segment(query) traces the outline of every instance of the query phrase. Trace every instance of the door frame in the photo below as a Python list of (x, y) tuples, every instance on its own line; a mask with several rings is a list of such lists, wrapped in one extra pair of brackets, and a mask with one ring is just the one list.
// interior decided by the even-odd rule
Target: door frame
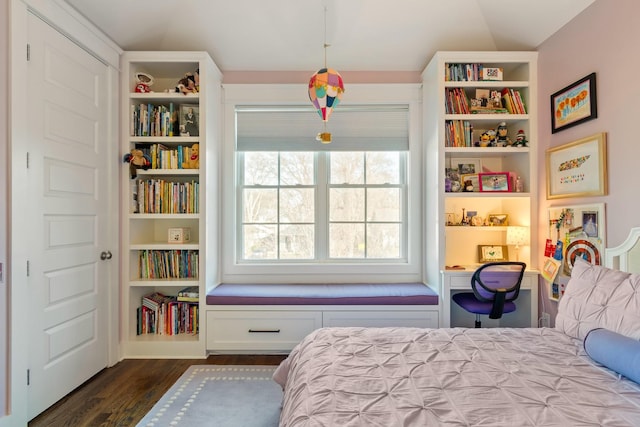
[(105, 246), (114, 253), (108, 270), (110, 287), (108, 294), (108, 367), (121, 361), (119, 319), (120, 313), (119, 258), (119, 217), (118, 146), (117, 140), (119, 127), (118, 104), (119, 61), (122, 50), (66, 3), (59, 0), (10, 0), (8, 26), (10, 35), (9, 58), (9, 145), (10, 171), (8, 187), (9, 211), (9, 232), (8, 241), (9, 265), (6, 276), (9, 293), (9, 349), (7, 354), (9, 391), (7, 416), (0, 415), (0, 426), (27, 425), (27, 397), (28, 339), (21, 326), (28, 321), (29, 303), (27, 297), (27, 263), (29, 252), (28, 240), (21, 239), (22, 231), (28, 229), (29, 225), (26, 217), (27, 201), (24, 196), (27, 179), (26, 158), (27, 100), (25, 92), (22, 88), (27, 87), (27, 20), (30, 13), (39, 17), (107, 65), (109, 102), (108, 137), (107, 157), (109, 206), (108, 218), (112, 218), (108, 225), (109, 240)]

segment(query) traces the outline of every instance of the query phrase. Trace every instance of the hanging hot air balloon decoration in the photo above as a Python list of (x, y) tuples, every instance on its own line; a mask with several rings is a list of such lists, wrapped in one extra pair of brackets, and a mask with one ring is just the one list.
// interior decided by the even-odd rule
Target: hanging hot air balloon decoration
[(334, 69), (326, 67), (326, 52), (328, 45), (326, 42), (326, 6), (325, 8), (325, 41), (324, 45), (325, 59), (325, 66), (311, 76), (308, 86), (308, 90), (309, 98), (324, 122), (325, 131), (317, 135), (316, 139), (324, 143), (331, 143), (331, 134), (326, 131), (326, 125), (334, 108), (338, 106), (344, 92), (344, 84), (341, 75)]

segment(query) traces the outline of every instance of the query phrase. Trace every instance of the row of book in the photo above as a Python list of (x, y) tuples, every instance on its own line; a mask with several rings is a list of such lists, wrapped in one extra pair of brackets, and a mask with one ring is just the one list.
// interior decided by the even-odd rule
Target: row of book
[(148, 334), (168, 335), (187, 334), (197, 334), (199, 331), (199, 307), (197, 303), (191, 302), (183, 302), (172, 296), (168, 296), (159, 292), (153, 292), (143, 296), (141, 305), (137, 310), (137, 335)]
[(502, 102), (504, 106), (510, 114), (526, 114), (526, 110), (524, 102), (521, 95), (520, 91), (514, 89), (506, 88), (502, 90)]
[(199, 269), (199, 254), (198, 250), (189, 250), (184, 249), (180, 250), (138, 250), (138, 270), (140, 279), (168, 279), (197, 278)]
[[(526, 114), (526, 108), (523, 99), (519, 90), (509, 88), (505, 88), (501, 91), (476, 90), (476, 96), (470, 100), (463, 88), (451, 88), (446, 90), (445, 105), (446, 114)], [(481, 94), (486, 91), (488, 95)]]
[(148, 156), (151, 160), (151, 169), (183, 169), (183, 165), (186, 159), (190, 158), (192, 150), (191, 146), (178, 146), (174, 148), (170, 148), (161, 143), (156, 143), (152, 144), (136, 144), (136, 148), (142, 150), (144, 154)]
[(496, 81), (503, 80), (503, 70), (501, 67), (487, 66), (476, 63), (447, 63), (445, 66), (445, 81), (480, 81), (487, 80)]
[(178, 111), (171, 102), (168, 106), (141, 103), (131, 105), (130, 136), (176, 136), (180, 135), (179, 126)]
[(144, 180), (140, 179), (138, 184), (134, 189), (135, 193), (134, 198), (138, 203), (138, 213), (171, 214), (187, 214), (199, 212), (199, 182), (194, 180), (190, 182), (173, 182), (160, 179), (152, 179)]
[(445, 147), (473, 147), (473, 125), (468, 121), (464, 120), (447, 120), (445, 123)]

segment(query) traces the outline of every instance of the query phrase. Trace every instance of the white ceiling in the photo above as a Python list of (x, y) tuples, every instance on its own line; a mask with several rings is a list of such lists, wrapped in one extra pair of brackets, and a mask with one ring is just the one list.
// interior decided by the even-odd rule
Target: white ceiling
[[(340, 71), (421, 71), (437, 50), (533, 50), (595, 0), (273, 0), (66, 0), (73, 7), (97, 26), (124, 50), (177, 50), (208, 51), (221, 71), (315, 71), (324, 66), (324, 42), (331, 44), (327, 51), (327, 65)], [(326, 40), (325, 35), (325, 7), (326, 11)]]

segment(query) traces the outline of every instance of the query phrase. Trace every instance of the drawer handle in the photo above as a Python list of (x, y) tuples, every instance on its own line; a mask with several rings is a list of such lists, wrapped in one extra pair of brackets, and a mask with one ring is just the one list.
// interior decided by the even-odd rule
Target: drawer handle
[(280, 329), (249, 329), (248, 332), (251, 333), (280, 333)]

